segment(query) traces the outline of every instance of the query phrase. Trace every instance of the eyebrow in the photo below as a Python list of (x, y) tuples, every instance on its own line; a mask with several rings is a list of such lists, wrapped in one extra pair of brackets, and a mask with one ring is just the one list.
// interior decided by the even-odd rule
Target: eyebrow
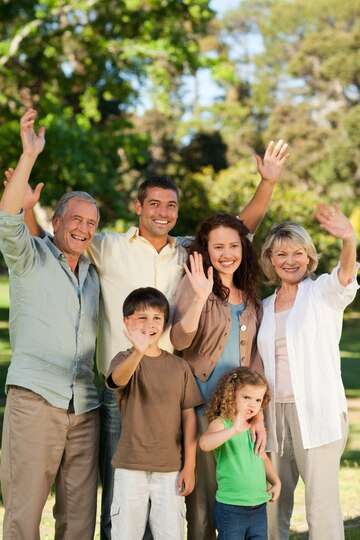
[[(157, 199), (150, 199), (148, 200), (149, 204), (151, 202), (156, 202), (160, 203), (161, 201)], [(175, 203), (176, 205), (178, 204), (177, 200), (169, 200), (171, 201), (167, 201), (167, 203)]]
[(96, 223), (97, 220), (96, 220), (92, 218), (87, 218), (78, 214), (74, 214), (73, 213), (72, 218), (78, 218), (83, 219), (90, 222), (95, 223)]

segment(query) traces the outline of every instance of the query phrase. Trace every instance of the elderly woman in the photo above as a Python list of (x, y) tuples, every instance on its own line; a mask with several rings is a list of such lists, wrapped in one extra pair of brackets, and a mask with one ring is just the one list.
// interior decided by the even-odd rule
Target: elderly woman
[(317, 266), (317, 254), (311, 238), (304, 228), (291, 222), (284, 223), (273, 228), (264, 243), (261, 256), (262, 267), (269, 280), (279, 285), (274, 294), (263, 301), (263, 317), (258, 336), (258, 347), (273, 397), (266, 416), (268, 435), (267, 451), (271, 451), (271, 458), (282, 483), (280, 499), (269, 507), (269, 540), (288, 539), (294, 492), (300, 474), (305, 484), (306, 516), (309, 528), (309, 537), (313, 540), (340, 540), (345, 537), (339, 499), (338, 475), (341, 455), (345, 446), (347, 435), (347, 409), (344, 389), (341, 378), (339, 344), (342, 326), (343, 310), (354, 299), (358, 286), (356, 280), (356, 242), (354, 230), (350, 222), (337, 208), (320, 205), (316, 216), (324, 230), (343, 241), (339, 264), (330, 274), (323, 274), (314, 280), (311, 275)]

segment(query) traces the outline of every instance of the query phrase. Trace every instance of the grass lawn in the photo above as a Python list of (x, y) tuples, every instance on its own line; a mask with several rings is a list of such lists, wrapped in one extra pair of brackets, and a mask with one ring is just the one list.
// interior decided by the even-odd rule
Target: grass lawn
[[(341, 344), (343, 379), (348, 399), (350, 422), (350, 433), (346, 449), (343, 456), (340, 474), (341, 496), (346, 529), (346, 540), (360, 540), (360, 339), (359, 335), (360, 323), (360, 310), (353, 310), (346, 313)], [(5, 397), (3, 392), (10, 353), (8, 338), (8, 289), (6, 277), (0, 275), (0, 426), (2, 427), (3, 412), (5, 403)], [(307, 530), (304, 512), (304, 485), (300, 482), (296, 491), (294, 513), (292, 521), (292, 540), (299, 540), (307, 538), (306, 530)], [(54, 536), (54, 530), (52, 514), (53, 497), (49, 497), (48, 501), (44, 510), (41, 526), (41, 540), (52, 540)], [(0, 506), (0, 528), (3, 520), (3, 507)], [(95, 540), (99, 539), (99, 523), (97, 522)]]

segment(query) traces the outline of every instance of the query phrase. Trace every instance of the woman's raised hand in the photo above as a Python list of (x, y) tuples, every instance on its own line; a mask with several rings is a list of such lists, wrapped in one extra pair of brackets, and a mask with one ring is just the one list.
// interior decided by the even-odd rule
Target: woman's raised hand
[(184, 264), (184, 268), (188, 278), (190, 282), (194, 292), (199, 299), (205, 302), (212, 291), (213, 287), (213, 270), (212, 266), (210, 266), (206, 275), (204, 271), (202, 255), (197, 252), (195, 252), (189, 256), (190, 266), (190, 270), (186, 264)]
[(319, 222), (322, 228), (337, 238), (344, 240), (354, 237), (355, 235), (354, 229), (350, 221), (341, 211), (337, 205), (333, 205), (329, 206), (322, 203), (318, 205), (315, 213), (315, 217)]
[(273, 184), (277, 182), (282, 172), (284, 164), (289, 156), (288, 151), (288, 144), (281, 139), (276, 142), (272, 141), (268, 144), (263, 159), (258, 155), (255, 156), (257, 165), (258, 172), (263, 179)]

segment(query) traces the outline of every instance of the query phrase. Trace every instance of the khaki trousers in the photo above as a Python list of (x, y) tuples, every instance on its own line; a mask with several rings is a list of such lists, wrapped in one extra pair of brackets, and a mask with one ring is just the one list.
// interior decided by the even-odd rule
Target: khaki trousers
[(153, 472), (115, 468), (113, 498), (111, 510), (111, 540), (142, 540), (148, 520), (154, 540), (184, 540), (185, 520), (185, 506), (184, 497), (179, 495), (177, 485), (178, 471), (170, 472)]
[[(196, 483), (194, 491), (186, 498), (186, 514), (188, 526), (188, 540), (216, 540), (216, 536), (214, 519), (215, 501), (215, 496), (217, 487), (216, 478), (216, 468), (214, 452), (203, 452), (198, 446), (196, 460)], [(205, 432), (208, 426), (208, 422), (205, 416), (198, 416), (198, 436)]]
[(56, 521), (55, 540), (93, 540), (96, 516), (97, 475), (99, 419), (97, 410), (78, 415), (52, 406), (40, 396), (24, 388), (10, 386), (6, 404), (3, 429), (1, 465), (1, 484), (5, 510), (3, 529), (3, 537), (7, 540), (40, 540), (39, 528), (42, 512), (53, 482), (55, 481), (56, 499), (53, 513)]
[(305, 497), (306, 517), (309, 529), (309, 540), (344, 540), (344, 528), (340, 504), (338, 476), (341, 456), (346, 443), (348, 426), (344, 413), (343, 422), (343, 436), (341, 440), (315, 448), (306, 450), (303, 448), (298, 418), (295, 403), (280, 404), (276, 406), (276, 417), (277, 437), (280, 449), (284, 440), (283, 455), (276, 453), (271, 453), (271, 459), (282, 482), (282, 487), (280, 497), (277, 502), (268, 504), (268, 512), (269, 540), (287, 540), (289, 536), (289, 530), (294, 501), (294, 492), (300, 475), (305, 483)]

